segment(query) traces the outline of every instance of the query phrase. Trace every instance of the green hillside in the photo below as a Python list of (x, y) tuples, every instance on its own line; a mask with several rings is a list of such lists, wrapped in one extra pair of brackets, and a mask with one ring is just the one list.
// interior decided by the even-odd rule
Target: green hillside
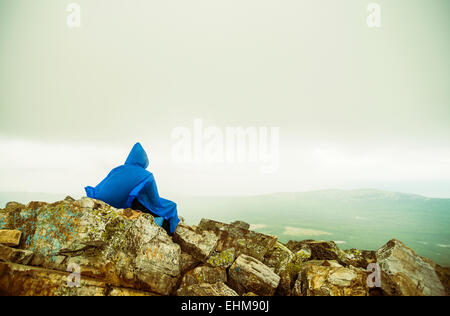
[(282, 193), (269, 195), (245, 197), (221, 197), (187, 198), (179, 203), (179, 212), (191, 223), (197, 223), (203, 216), (229, 222), (238, 219), (252, 223), (255, 230), (278, 236), (281, 241), (311, 239), (336, 240), (341, 248), (355, 248), (376, 249), (392, 238), (397, 238), (416, 250), (419, 254), (430, 258), (443, 265), (450, 265), (450, 199), (438, 199), (406, 194), (367, 189), (354, 191), (334, 190), (318, 191), (302, 193)]

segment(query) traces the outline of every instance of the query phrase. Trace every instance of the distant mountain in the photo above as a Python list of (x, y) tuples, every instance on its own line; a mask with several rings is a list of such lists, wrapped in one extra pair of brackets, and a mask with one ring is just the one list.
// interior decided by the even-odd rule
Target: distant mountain
[(272, 194), (269, 195), (276, 196), (282, 196), (290, 195), (295, 198), (299, 199), (304, 198), (317, 198), (329, 200), (352, 201), (383, 200), (429, 200), (430, 198), (414, 194), (403, 193), (397, 192), (385, 191), (374, 189), (341, 190), (333, 190), (323, 190), (307, 192), (284, 193)]

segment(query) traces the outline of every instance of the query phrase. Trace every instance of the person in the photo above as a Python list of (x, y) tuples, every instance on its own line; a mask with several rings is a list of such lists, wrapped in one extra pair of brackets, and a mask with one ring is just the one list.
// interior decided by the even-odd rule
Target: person
[(177, 214), (177, 204), (169, 200), (160, 197), (153, 174), (146, 170), (149, 164), (148, 156), (139, 142), (134, 145), (125, 162), (125, 164), (115, 168), (95, 187), (87, 186), (85, 190), (88, 197), (103, 201), (116, 208), (124, 209), (129, 208), (142, 211), (150, 214), (155, 217), (155, 222), (160, 226), (166, 230), (169, 235), (173, 234), (180, 220)]

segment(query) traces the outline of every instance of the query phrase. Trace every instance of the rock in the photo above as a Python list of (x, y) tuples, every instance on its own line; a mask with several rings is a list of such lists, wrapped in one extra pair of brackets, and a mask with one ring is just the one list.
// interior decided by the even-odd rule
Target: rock
[(213, 233), (207, 231), (203, 231), (199, 233), (187, 225), (181, 223), (177, 227), (174, 234), (173, 239), (174, 242), (178, 243), (183, 251), (190, 254), (195, 258), (204, 262), (207, 260), (207, 259), (215, 249), (218, 241), (218, 237)]
[(73, 202), (76, 200), (70, 196), (66, 196), (64, 200), (65, 201), (69, 202)]
[(153, 293), (140, 291), (112, 286), (108, 286), (105, 282), (91, 278), (81, 277), (79, 287), (76, 286), (70, 287), (67, 281), (73, 280), (68, 272), (59, 271), (10, 263), (0, 262), (0, 296), (95, 296), (136, 295), (156, 295)]
[(340, 267), (344, 267), (335, 260), (309, 260), (311, 261), (306, 261), (303, 266), (310, 265), (320, 266), (329, 267), (336, 267), (334, 268)]
[(65, 272), (35, 267), (20, 265), (12, 263), (0, 263), (0, 295), (25, 296), (60, 296), (79, 295), (96, 296), (105, 295), (105, 291), (106, 285), (102, 282), (94, 279), (80, 278), (80, 287), (69, 287), (67, 283), (69, 273)]
[(368, 296), (369, 292), (369, 289), (366, 283), (367, 275), (364, 271), (354, 271), (354, 270), (342, 267), (327, 266), (311, 264), (306, 264), (299, 275), (294, 285), (293, 294), (296, 296)]
[(255, 258), (262, 261), (267, 251), (272, 248), (277, 240), (275, 236), (270, 236), (255, 232), (232, 225), (219, 222), (207, 219), (202, 219), (198, 227), (199, 230), (208, 231), (212, 231), (217, 235), (219, 239), (216, 250), (220, 252), (234, 247), (237, 256), (244, 254)]
[(362, 266), (359, 264), (360, 258), (356, 258), (354, 255), (346, 253), (342, 250), (332, 241), (323, 241), (306, 240), (302, 241), (289, 241), (286, 245), (292, 252), (305, 251), (305, 254), (310, 253), (309, 260), (336, 260), (340, 265), (347, 266), (351, 265), (366, 268), (368, 265)]
[(280, 275), (280, 281), (278, 286), (276, 290), (276, 295), (279, 296), (291, 296), (293, 287), (298, 273), (293, 275), (292, 275), (287, 271), (285, 270), (280, 272), (279, 277)]
[(0, 261), (6, 262), (15, 263), (26, 265), (30, 263), (33, 257), (33, 252), (25, 250), (13, 248), (3, 245), (0, 244)]
[(278, 274), (285, 269), (288, 264), (292, 259), (294, 255), (288, 248), (279, 242), (276, 242), (274, 246), (265, 254), (263, 262), (264, 264), (273, 269), (276, 274)]
[(0, 228), (21, 230), (22, 234), (20, 248), (33, 252), (34, 256), (30, 264), (53, 270), (65, 271), (70, 263), (80, 266), (82, 278), (95, 278), (116, 287), (124, 287), (166, 295), (170, 294), (180, 279), (180, 246), (172, 242), (164, 230), (155, 223), (151, 215), (129, 210), (118, 210), (100, 201), (86, 198), (72, 202), (61, 201), (50, 204), (39, 202), (32, 202), (26, 205), (11, 204), (4, 210), (0, 210)]
[(220, 267), (227, 268), (232, 265), (235, 259), (235, 252), (234, 248), (230, 248), (221, 252), (215, 252), (217, 253), (211, 255), (207, 261), (208, 264), (214, 267)]
[(6, 204), (5, 211), (10, 211), (18, 209), (25, 207), (26, 206), (21, 203), (19, 203), (17, 202), (11, 201)]
[(443, 267), (439, 265), (436, 264), (435, 270), (446, 292), (446, 296), (450, 296), (450, 267)]
[(109, 292), (105, 292), (106, 296), (158, 296), (154, 293), (141, 291), (127, 288), (112, 287)]
[(250, 226), (251, 225), (243, 221), (235, 221), (229, 224), (243, 229), (249, 230)]
[(227, 283), (227, 276), (225, 268), (216, 268), (208, 266), (199, 266), (187, 272), (183, 277), (180, 287), (187, 287), (191, 285), (203, 283), (209, 283), (213, 284), (219, 282)]
[(211, 284), (207, 283), (195, 284), (187, 287), (178, 289), (177, 294), (179, 296), (239, 296), (234, 290), (230, 288), (225, 284), (221, 282), (217, 282), (219, 283)]
[(339, 260), (339, 249), (335, 243), (331, 241), (315, 241), (313, 240), (295, 241), (290, 240), (286, 245), (291, 251), (296, 252), (303, 251), (309, 254), (309, 258), (312, 260)]
[(355, 249), (352, 249), (348, 250), (343, 250), (347, 256), (347, 258), (343, 260), (356, 267), (366, 269), (370, 263), (375, 263), (376, 261), (376, 252), (374, 251), (363, 250)]
[(18, 246), (20, 242), (21, 235), (22, 235), (21, 231), (17, 230), (1, 229), (0, 230), (0, 244), (2, 244), (8, 246)]
[(286, 265), (280, 269), (279, 274), (281, 278), (279, 286), (277, 289), (277, 294), (283, 296), (290, 296), (292, 293), (292, 289), (300, 271), (301, 271), (305, 261), (309, 259), (311, 255), (311, 251), (307, 248), (302, 248), (295, 253), (293, 253)]
[(312, 253), (310, 248), (308, 247), (304, 247), (306, 248), (302, 248), (296, 252), (296, 256), (303, 261), (309, 260), (311, 257)]
[(181, 252), (180, 261), (180, 269), (181, 275), (183, 275), (188, 271), (193, 269), (201, 263), (201, 261), (197, 259), (194, 258), (194, 257), (187, 253)]
[[(0, 209), (0, 295), (57, 295), (116, 296), (191, 295), (222, 296), (227, 295), (290, 295), (307, 296), (330, 295), (448, 295), (450, 286), (450, 270), (418, 255), (398, 240), (392, 240), (376, 252), (354, 249), (341, 251), (334, 242), (306, 240), (302, 241), (291, 241), (284, 245), (275, 237), (250, 231), (248, 224), (241, 221), (226, 224), (203, 218), (198, 226), (190, 226), (180, 223), (172, 239), (160, 226), (156, 225), (151, 215), (130, 209), (116, 209), (101, 201), (85, 198), (76, 201), (68, 196), (65, 200), (52, 203), (32, 201), (25, 205), (17, 202), (9, 202), (4, 209)], [(367, 265), (375, 262), (379, 265), (381, 276), (381, 287), (368, 289), (367, 281), (370, 272), (366, 271)], [(80, 286), (70, 287), (67, 281), (73, 277), (77, 270), (80, 274)]]
[(385, 294), (389, 295), (412, 296), (445, 296), (445, 290), (435, 270), (432, 262), (419, 256), (411, 249), (406, 246), (400, 241), (393, 239), (376, 251), (377, 262), (381, 269), (381, 288)]
[(240, 255), (229, 269), (229, 285), (240, 294), (251, 292), (263, 296), (269, 296), (274, 295), (280, 281), (280, 277), (276, 274), (268, 267), (258, 260), (252, 257), (245, 255)]

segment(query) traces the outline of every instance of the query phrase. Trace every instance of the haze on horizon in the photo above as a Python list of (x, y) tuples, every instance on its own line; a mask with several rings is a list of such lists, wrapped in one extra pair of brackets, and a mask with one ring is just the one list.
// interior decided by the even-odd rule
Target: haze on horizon
[[(56, 192), (77, 196), (84, 195), (83, 186), (98, 184), (112, 168), (123, 163), (133, 144), (139, 140), (151, 158), (149, 170), (154, 173), (162, 196), (199, 195), (241, 195), (333, 189), (372, 188), (450, 198), (450, 39), (448, 35), (450, 4), (447, 0), (362, 1), (358, 0), (295, 0), (161, 1), (77, 0), (81, 7), (81, 29), (68, 29), (66, 6), (73, 1), (26, 0), (0, 0), (0, 191)], [(272, 173), (261, 173), (258, 163), (215, 164), (177, 163), (171, 159), (172, 129), (182, 126), (192, 129), (196, 118), (201, 118), (206, 126), (227, 127), (279, 127), (279, 169)], [(367, 4), (378, 2), (382, 9), (382, 27), (378, 29), (367, 28)]]

